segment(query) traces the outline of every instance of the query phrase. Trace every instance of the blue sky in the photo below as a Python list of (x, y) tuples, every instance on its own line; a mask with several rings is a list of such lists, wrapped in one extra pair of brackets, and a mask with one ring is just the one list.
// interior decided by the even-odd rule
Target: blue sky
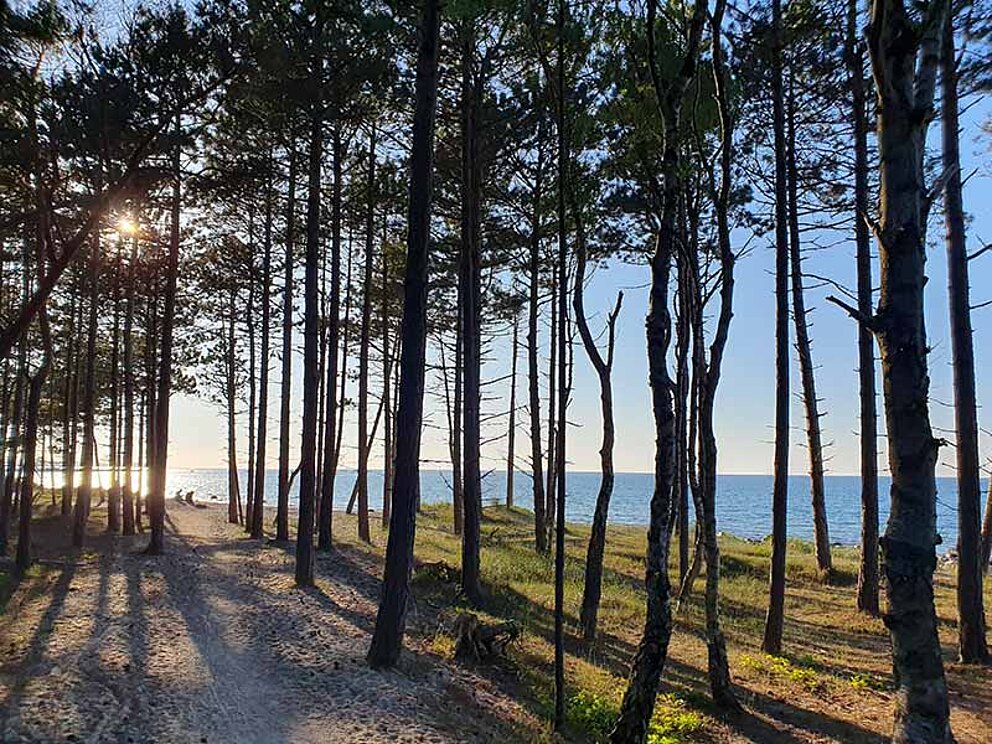
[[(735, 311), (716, 414), (720, 473), (769, 473), (771, 469), (774, 392), (774, 345), (773, 249), (765, 238), (738, 265)], [(593, 327), (600, 326), (621, 287), (626, 295), (619, 323), (614, 380), (617, 434), (615, 465), (619, 472), (646, 472), (652, 469), (654, 444), (643, 327), (647, 306), (648, 266), (615, 263), (594, 273), (585, 302)], [(822, 400), (829, 473), (850, 474), (858, 472), (858, 401), (856, 331), (853, 322), (837, 308), (824, 302), (825, 288), (808, 292), (819, 396)], [(927, 325), (931, 346), (931, 416), (938, 434), (952, 439), (950, 348), (942, 219), (933, 218), (928, 245)], [(972, 218), (968, 234), (970, 251), (992, 240), (992, 136), (980, 133), (980, 123), (992, 117), (992, 104), (984, 100), (963, 115), (962, 150), (964, 173), (978, 172), (966, 184), (965, 205)], [(174, 467), (219, 467), (225, 463), (225, 422), (221, 410), (200, 399), (176, 396), (171, 427), (170, 465)], [(598, 383), (578, 341), (568, 444), (570, 467), (577, 470), (598, 470), (600, 429)], [(992, 397), (992, 306), (973, 312), (979, 405)], [(855, 286), (854, 241), (809, 255), (805, 271), (831, 277), (849, 287)], [(434, 397), (428, 397), (427, 412), (431, 425), (424, 432), (423, 456), (429, 468), (447, 460), (443, 413)], [(793, 397), (791, 473), (806, 473), (807, 461), (802, 403)], [(992, 252), (971, 264), (972, 304), (992, 300)], [(491, 346), (483, 378), (496, 379), (509, 372), (509, 342), (503, 337)], [(353, 467), (357, 417), (351, 408), (346, 423), (343, 467)], [(504, 468), (506, 443), (501, 438), (484, 448), (485, 468)], [(274, 434), (277, 418), (278, 372), (273, 361), (269, 432)], [(526, 468), (527, 434), (521, 410), (517, 438), (518, 467)], [(486, 390), (486, 395), (504, 395), (504, 402), (487, 404), (492, 413), (506, 408), (508, 382)], [(301, 401), (300, 358), (296, 359), (294, 378), (294, 416), (298, 417)], [(951, 475), (952, 449), (943, 449), (938, 472)], [(992, 436), (982, 434), (983, 456), (992, 455)], [(490, 425), (489, 437), (500, 433), (506, 422), (501, 418)], [(884, 437), (880, 442), (880, 468), (886, 470)], [(294, 418), (293, 448), (298, 449), (298, 418)], [(525, 399), (525, 380), (521, 374), (517, 398)], [(274, 439), (268, 447), (273, 467), (277, 450)], [(931, 141), (936, 146), (940, 126), (931, 127)], [(798, 390), (798, 373), (793, 359), (793, 391)], [(241, 463), (244, 467), (245, 431), (241, 431)], [(371, 465), (381, 466), (378, 444)], [(980, 420), (992, 430), (992, 419), (980, 413)], [(437, 381), (428, 378), (428, 388), (438, 389)]]

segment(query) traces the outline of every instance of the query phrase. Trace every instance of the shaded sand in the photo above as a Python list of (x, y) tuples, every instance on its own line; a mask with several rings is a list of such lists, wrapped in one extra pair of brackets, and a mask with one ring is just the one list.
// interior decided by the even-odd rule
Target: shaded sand
[(292, 549), (245, 539), (240, 528), (226, 524), (225, 508), (201, 509), (169, 502), (168, 553), (150, 558), (138, 553), (148, 539), (100, 536), (95, 516), (89, 548), (72, 560), (54, 548), (68, 539), (65, 522), (54, 517), (39, 524), (37, 543), (48, 547), (39, 567), (15, 590), (0, 621), (0, 737), (1, 741), (174, 742), (497, 742), (518, 740), (543, 727), (505, 694), (470, 671), (443, 661), (412, 638), (417, 655), (406, 653), (398, 670), (373, 672), (364, 661), (374, 617), (381, 568), (377, 560), (346, 547), (318, 557), (318, 588), (306, 591), (294, 589)]

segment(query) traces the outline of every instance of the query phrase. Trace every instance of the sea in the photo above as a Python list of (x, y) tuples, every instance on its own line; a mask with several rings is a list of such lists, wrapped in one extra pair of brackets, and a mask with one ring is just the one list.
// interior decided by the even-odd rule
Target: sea
[[(750, 540), (761, 540), (771, 533), (772, 476), (768, 475), (725, 475), (718, 476), (717, 513), (717, 530)], [(825, 477), (825, 498), (831, 543), (856, 546), (860, 532), (860, 477), (835, 475)], [(617, 473), (609, 514), (610, 523), (645, 526), (648, 522), (653, 476), (645, 473)], [(227, 469), (199, 469), (170, 469), (167, 495), (194, 490), (196, 500), (227, 500)], [(591, 523), (600, 481), (599, 473), (570, 471), (567, 476), (566, 519), (578, 523)], [(813, 533), (809, 478), (804, 476), (790, 476), (789, 481), (788, 516), (788, 536), (811, 541)], [(943, 477), (937, 479), (937, 522), (942, 541), (941, 552), (955, 545), (957, 536), (956, 479)], [(421, 470), (422, 501), (429, 504), (451, 502), (451, 472), (441, 470)], [(485, 504), (505, 503), (506, 494), (506, 473), (493, 471), (483, 477), (483, 500)], [(345, 509), (356, 479), (356, 471), (343, 470), (338, 473), (335, 484), (335, 509)], [(514, 476), (514, 504), (529, 509), (533, 506), (531, 477), (524, 472)], [(378, 512), (382, 503), (382, 471), (370, 471), (370, 508)], [(889, 512), (889, 479), (882, 476), (879, 480), (880, 523), (883, 528)], [(277, 498), (277, 470), (267, 470), (265, 478), (265, 503), (274, 506)], [(298, 504), (298, 485), (296, 481), (291, 492), (291, 506)], [(242, 495), (247, 481), (247, 471), (240, 471)]]

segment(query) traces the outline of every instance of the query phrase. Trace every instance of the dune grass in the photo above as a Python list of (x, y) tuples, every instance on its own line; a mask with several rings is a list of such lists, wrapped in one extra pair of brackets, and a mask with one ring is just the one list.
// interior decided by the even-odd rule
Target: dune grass
[[(861, 614), (854, 608), (858, 558), (855, 548), (835, 547), (830, 575), (818, 572), (811, 544), (789, 540), (787, 615), (783, 657), (768, 657), (759, 651), (766, 605), (770, 542), (751, 542), (721, 534), (721, 607), (735, 685), (746, 712), (733, 715), (714, 709), (707, 693), (702, 574), (683, 610), (675, 615), (675, 628), (650, 740), (656, 744), (690, 741), (822, 741), (882, 741), (889, 730), (893, 705), (888, 636), (880, 619)], [(523, 628), (522, 637), (493, 669), (494, 676), (515, 686), (515, 695), (541, 719), (551, 720), (553, 688), (553, 558), (535, 553), (532, 514), (520, 508), (486, 507), (482, 529), (482, 568), (487, 597), (483, 608), (470, 608), (458, 594), (456, 576), (460, 558), (460, 539), (451, 531), (451, 506), (427, 506), (418, 518), (416, 555), (419, 566), (443, 562), (454, 571), (416, 570), (413, 578), (418, 604), (439, 610), (420, 631), (434, 634), (433, 651), (445, 657), (454, 653), (448, 629), (456, 613), (471, 609), (488, 621), (514, 620)], [(588, 526), (571, 524), (567, 526), (565, 595), (568, 741), (602, 741), (612, 725), (625, 687), (625, 677), (643, 625), (645, 601), (643, 583), (646, 530), (642, 527), (612, 525), (608, 532), (598, 638), (591, 646), (582, 645), (578, 627)], [(965, 669), (953, 663), (956, 627), (952, 568), (941, 567), (935, 583), (951, 688), (975, 699), (955, 695), (954, 724), (960, 741), (980, 741), (992, 720), (989, 670)], [(356, 542), (353, 516), (335, 521), (341, 539), (357, 548), (381, 551), (385, 541), (383, 532), (375, 530), (371, 549)], [(547, 738), (550, 727), (536, 736)], [(673, 586), (678, 572), (672, 565)]]

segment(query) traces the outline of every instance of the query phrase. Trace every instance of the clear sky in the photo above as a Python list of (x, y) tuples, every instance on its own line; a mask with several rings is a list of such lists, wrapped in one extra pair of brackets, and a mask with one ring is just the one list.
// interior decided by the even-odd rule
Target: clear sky
[[(771, 473), (774, 393), (774, 251), (766, 238), (738, 264), (735, 310), (716, 413), (720, 473)], [(648, 266), (615, 264), (596, 272), (587, 293), (586, 306), (592, 327), (600, 327), (620, 288), (626, 295), (619, 323), (614, 378), (615, 412), (617, 435), (615, 461), (618, 472), (650, 472), (654, 450), (643, 324), (647, 308)], [(818, 386), (830, 474), (858, 473), (858, 399), (856, 329), (852, 320), (836, 307), (825, 303), (826, 288), (808, 291)], [(943, 223), (937, 214), (929, 234), (927, 308), (928, 334), (933, 351), (930, 357), (932, 420), (938, 436), (953, 439), (951, 356), (946, 290), (946, 255), (943, 248)], [(220, 467), (226, 462), (226, 426), (222, 411), (205, 400), (176, 395), (171, 423), (170, 465), (174, 467)], [(962, 149), (964, 174), (976, 171), (966, 184), (965, 205), (972, 218), (968, 234), (970, 252), (992, 239), (992, 136), (979, 134), (979, 123), (992, 116), (992, 104), (984, 101), (963, 116)], [(567, 449), (571, 468), (592, 471), (599, 468), (600, 425), (598, 384), (577, 338), (574, 390)], [(992, 399), (992, 306), (973, 312), (979, 405)], [(428, 373), (427, 425), (423, 440), (424, 467), (442, 467), (448, 462), (444, 411), (430, 391), (441, 389)], [(808, 255), (805, 271), (831, 277), (849, 287), (855, 287), (854, 241)], [(803, 410), (798, 394), (793, 399), (790, 471), (803, 474), (807, 467)], [(971, 264), (972, 305), (992, 300), (992, 256), (991, 252)], [(483, 377), (493, 381), (506, 375), (509, 369), (509, 340), (503, 336), (491, 346)], [(342, 466), (351, 468), (355, 464), (356, 415), (352, 406), (346, 420)], [(293, 458), (298, 449), (302, 358), (298, 348), (294, 376)], [(501, 438), (484, 447), (484, 469), (505, 467), (506, 442)], [(488, 386), (484, 396), (501, 398), (484, 404), (484, 414), (507, 409), (508, 381)], [(518, 413), (517, 466), (526, 470), (529, 447), (524, 410)], [(269, 432), (275, 436), (278, 417), (278, 361), (273, 359)], [(526, 401), (525, 358), (521, 352), (517, 400)], [(506, 428), (504, 417), (490, 421), (484, 437), (498, 437)], [(950, 474), (953, 450), (941, 450), (940, 473)], [(983, 456), (992, 456), (992, 435), (982, 433)], [(239, 464), (245, 467), (246, 434), (242, 425)], [(276, 464), (277, 444), (272, 438), (268, 447), (271, 466)], [(376, 446), (371, 467), (381, 467), (381, 446)], [(880, 466), (886, 471), (884, 438), (880, 440)], [(985, 428), (992, 429), (992, 418), (978, 412)], [(798, 392), (798, 372), (793, 359), (793, 390)], [(931, 139), (936, 145), (940, 123), (931, 127)]]

